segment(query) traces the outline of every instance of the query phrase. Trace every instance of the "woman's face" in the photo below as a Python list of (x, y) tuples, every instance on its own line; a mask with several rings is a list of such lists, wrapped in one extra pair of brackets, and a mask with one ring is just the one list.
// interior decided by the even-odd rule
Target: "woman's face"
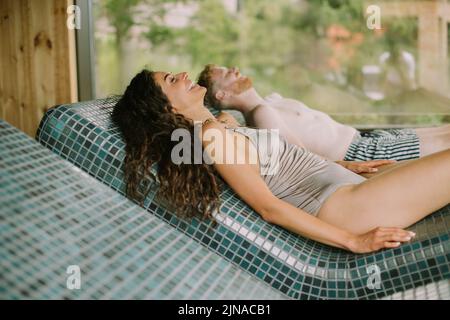
[(190, 80), (187, 73), (183, 72), (175, 75), (165, 72), (154, 72), (153, 74), (154, 80), (158, 83), (162, 90), (168, 98), (172, 106), (177, 112), (185, 110), (192, 107), (203, 106), (204, 97), (206, 92), (206, 88), (200, 86)]

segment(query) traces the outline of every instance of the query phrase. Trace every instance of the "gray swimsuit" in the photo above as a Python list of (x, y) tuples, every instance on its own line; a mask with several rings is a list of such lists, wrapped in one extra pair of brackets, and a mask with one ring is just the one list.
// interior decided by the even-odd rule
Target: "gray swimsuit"
[(327, 198), (340, 187), (344, 185), (355, 184), (359, 184), (367, 179), (354, 173), (337, 164), (312, 153), (305, 149), (289, 143), (282, 137), (272, 131), (245, 127), (240, 127), (236, 128), (226, 128), (245, 135), (255, 146), (257, 150), (260, 164), (260, 174), (273, 194), (279, 198), (313, 215), (317, 215), (321, 207)]

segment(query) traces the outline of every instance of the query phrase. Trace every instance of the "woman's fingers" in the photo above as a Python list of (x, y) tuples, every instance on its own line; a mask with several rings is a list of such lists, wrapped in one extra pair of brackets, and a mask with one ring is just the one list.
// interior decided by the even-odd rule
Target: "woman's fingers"
[(382, 240), (393, 242), (391, 241), (398, 242), (405, 242), (409, 241), (413, 238), (411, 235), (399, 234), (389, 234), (382, 237)]
[(399, 242), (384, 242), (384, 247), (387, 248), (394, 248), (400, 246), (401, 243)]
[(397, 161), (393, 160), (371, 160), (373, 161), (368, 161), (360, 162), (356, 161), (352, 162), (342, 162), (346, 164), (343, 166), (354, 172), (359, 174), (364, 173), (373, 173), (378, 171), (378, 167), (389, 164), (395, 163)]
[(372, 166), (379, 166), (389, 164), (395, 163), (398, 161), (394, 160), (372, 160), (370, 161), (366, 161), (365, 164)]
[(354, 166), (356, 173), (366, 173), (377, 172), (378, 170), (377, 166), (378, 167), (385, 165), (394, 163), (396, 161), (390, 160), (376, 160), (372, 161), (368, 161)]
[(394, 163), (397, 162), (394, 160), (373, 160), (375, 161), (371, 161), (363, 162), (358, 164), (354, 164), (354, 170), (358, 173), (364, 173), (377, 172), (378, 170), (377, 166), (378, 167)]
[(369, 166), (365, 166), (359, 165), (360, 166), (355, 166), (353, 171), (356, 173), (364, 173), (377, 172), (378, 170), (377, 168), (373, 168)]
[(377, 230), (383, 232), (397, 232), (410, 233), (411, 235), (415, 235), (415, 233), (411, 231), (405, 230), (401, 228), (393, 227), (378, 227)]
[(404, 230), (400, 228), (390, 227), (378, 227), (373, 229), (367, 233), (360, 236), (362, 241), (358, 242), (361, 246), (362, 249), (359, 249), (354, 252), (367, 252), (376, 251), (385, 248), (395, 248), (400, 246), (404, 242), (410, 241), (415, 235), (415, 233), (410, 231)]
[(378, 228), (376, 231), (375, 235), (376, 235), (379, 241), (386, 242), (407, 242), (411, 240), (415, 235), (415, 233), (405, 230), (397, 228)]

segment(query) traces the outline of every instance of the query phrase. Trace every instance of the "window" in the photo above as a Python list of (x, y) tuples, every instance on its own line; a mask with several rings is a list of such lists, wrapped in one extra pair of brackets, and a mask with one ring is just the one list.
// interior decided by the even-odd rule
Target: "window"
[(255, 88), (264, 96), (273, 92), (300, 100), (312, 108), (326, 112), (338, 121), (360, 127), (427, 126), (450, 122), (450, 2), (437, 0), (408, 2), (399, 0), (373, 2), (381, 9), (381, 29), (368, 29), (365, 1), (355, 0), (278, 0), (183, 0), (94, 0), (96, 87), (96, 98), (123, 93), (132, 76), (146, 66), (154, 70), (165, 70), (174, 72), (187, 71), (194, 80), (205, 64), (212, 63), (228, 66), (238, 66), (242, 72), (252, 77)]

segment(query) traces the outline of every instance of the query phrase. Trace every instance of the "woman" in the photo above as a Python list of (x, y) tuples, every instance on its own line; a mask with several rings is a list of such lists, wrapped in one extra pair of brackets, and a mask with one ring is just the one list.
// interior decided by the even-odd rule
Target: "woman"
[[(132, 198), (142, 200), (149, 191), (148, 183), (144, 185), (151, 165), (158, 164), (157, 177), (160, 185), (158, 193), (184, 216), (212, 217), (211, 213), (219, 206), (220, 183), (217, 174), (246, 202), (267, 221), (314, 240), (358, 253), (372, 252), (384, 248), (393, 248), (412, 239), (414, 234), (404, 229), (450, 202), (450, 149), (423, 158), (398, 165), (370, 179), (366, 179), (336, 164), (289, 143), (280, 137), (279, 171), (275, 174), (266, 176), (260, 174), (262, 166), (271, 165), (264, 158), (271, 150), (259, 148), (254, 129), (230, 127), (215, 118), (203, 104), (206, 89), (194, 84), (184, 72), (176, 75), (164, 72), (152, 72), (144, 70), (133, 78), (122, 97), (114, 108), (112, 119), (122, 132), (126, 143), (125, 174), (128, 195)], [(225, 145), (222, 150), (208, 151), (208, 156), (216, 162), (212, 165), (202, 164), (175, 164), (171, 159), (171, 152), (176, 143), (170, 138), (174, 129), (184, 128), (190, 132), (193, 143), (196, 138), (194, 121), (202, 122), (202, 135), (198, 135), (205, 151), (210, 150), (211, 139), (207, 138), (210, 130), (221, 133), (225, 139), (239, 142)], [(245, 156), (246, 162), (242, 164), (223, 164), (216, 160), (230, 153)], [(256, 154), (258, 159), (257, 164), (247, 161)]]

